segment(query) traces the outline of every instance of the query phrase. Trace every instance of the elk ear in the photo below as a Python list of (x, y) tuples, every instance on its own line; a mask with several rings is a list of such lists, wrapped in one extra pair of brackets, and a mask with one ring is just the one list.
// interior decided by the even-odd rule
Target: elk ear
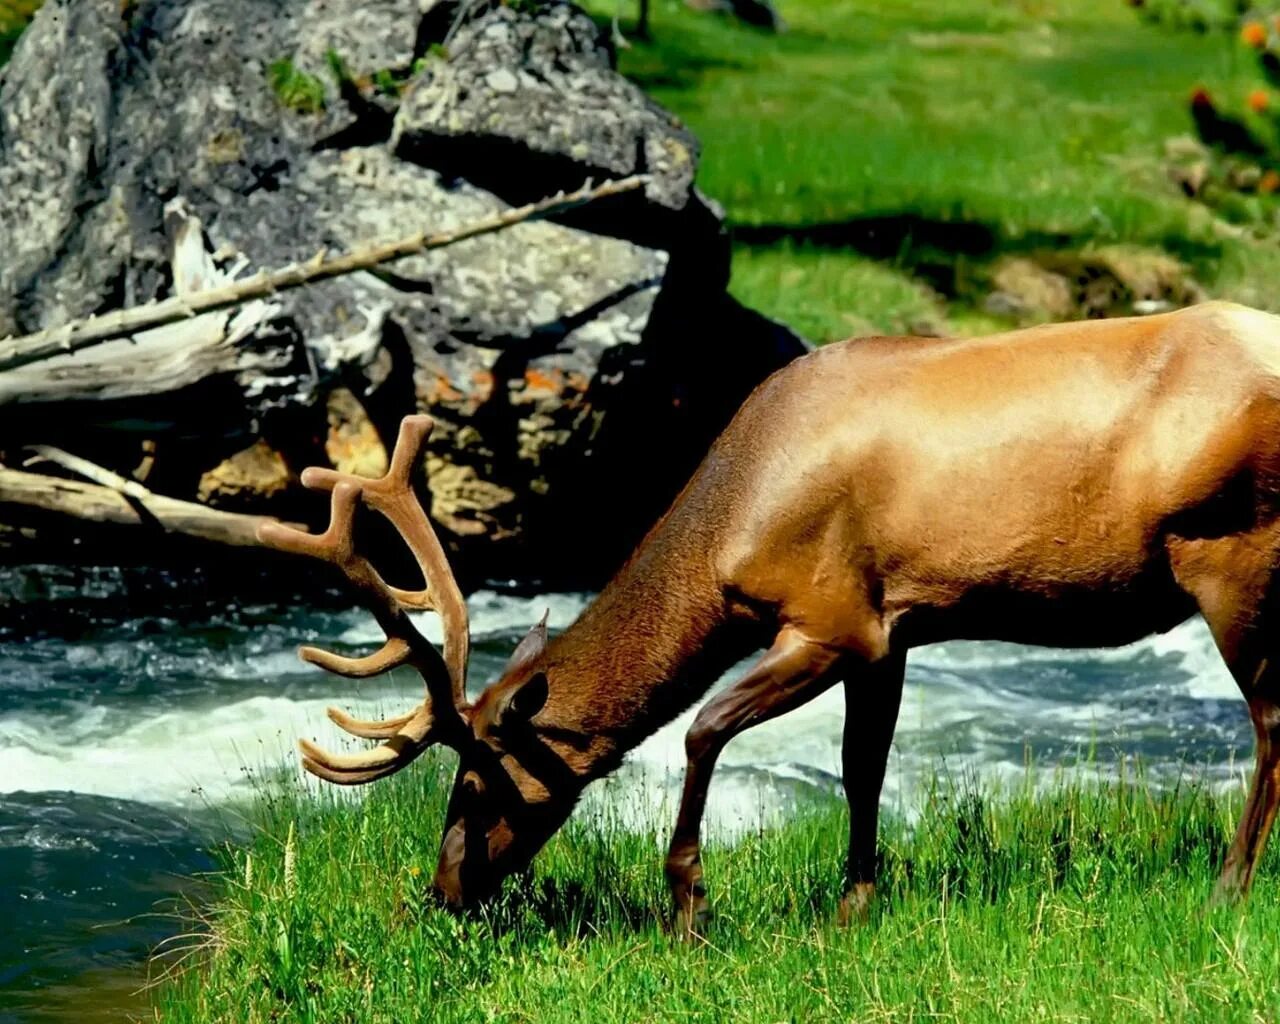
[(498, 726), (502, 728), (525, 725), (542, 709), (548, 698), (548, 681), (545, 673), (537, 672), (505, 697), (496, 717)]
[(548, 635), (547, 624), (549, 613), (547, 608), (542, 618), (520, 641), (510, 658), (504, 670), (504, 675), (510, 674), (530, 664), (543, 653), (546, 647)]

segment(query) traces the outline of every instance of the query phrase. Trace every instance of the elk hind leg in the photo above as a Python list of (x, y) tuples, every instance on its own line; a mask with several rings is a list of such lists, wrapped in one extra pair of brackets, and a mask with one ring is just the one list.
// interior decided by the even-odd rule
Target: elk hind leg
[(1280, 651), (1272, 634), (1280, 620), (1277, 610), (1277, 568), (1280, 564), (1280, 532), (1273, 528), (1260, 535), (1233, 537), (1188, 544), (1174, 552), (1174, 572), (1184, 589), (1194, 597), (1213, 635), (1217, 647), (1247, 703), (1256, 741), (1255, 770), (1238, 827), (1231, 843), (1214, 894), (1214, 900), (1236, 899), (1246, 894), (1280, 805)]

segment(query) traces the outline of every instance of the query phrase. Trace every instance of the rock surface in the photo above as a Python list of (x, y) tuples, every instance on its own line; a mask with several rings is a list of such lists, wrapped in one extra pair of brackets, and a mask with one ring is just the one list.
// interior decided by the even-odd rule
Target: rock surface
[[(288, 328), (300, 335), (313, 366), (311, 385), (248, 416), (242, 430), (200, 400), (173, 402), (179, 421), (149, 461), (148, 488), (246, 509), (260, 496), (277, 514), (320, 520), (324, 506), (297, 488), (297, 471), (311, 462), (361, 468), (380, 466), (401, 415), (425, 409), (439, 421), (426, 466), (434, 514), (466, 580), (512, 578), (542, 585), (597, 584), (661, 511), (750, 388), (805, 347), (790, 331), (738, 306), (726, 293), (729, 253), (719, 210), (693, 188), (699, 146), (687, 129), (614, 71), (607, 36), (571, 4), (375, 0), (48, 0), (0, 77), (0, 337), (168, 295), (174, 280), (164, 207), (179, 198), (203, 226), (205, 242), (222, 273), (242, 263), (244, 273), (425, 228), (446, 228), (593, 179), (645, 171), (655, 179), (646, 191), (277, 297)], [(72, 422), (64, 436), (2, 437), (0, 457), (18, 443), (57, 442), (125, 472), (139, 463), (139, 438), (119, 439), (106, 429), (77, 439)]]

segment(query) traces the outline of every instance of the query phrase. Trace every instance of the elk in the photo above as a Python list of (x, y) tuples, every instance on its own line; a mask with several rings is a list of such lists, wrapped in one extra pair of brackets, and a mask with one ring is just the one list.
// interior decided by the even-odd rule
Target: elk
[[(842, 760), (850, 820), (843, 919), (865, 917), (874, 893), (878, 801), (898, 711), (907, 650), (945, 639), (998, 639), (1049, 646), (1116, 646), (1168, 629), (1199, 611), (1246, 700), (1256, 734), (1256, 773), (1216, 891), (1223, 897), (1246, 892), (1280, 801), (1280, 677), (1277, 570), (1280, 565), (1280, 318), (1231, 304), (1209, 303), (1157, 316), (1044, 326), (969, 340), (867, 338), (827, 346), (775, 373), (751, 395), (673, 504), (614, 578), (568, 630), (548, 641), (545, 620), (522, 640), (500, 678), (469, 702), (464, 687), (468, 646), (466, 606), (411, 484), (431, 423), (422, 415), (405, 419), (388, 475), (373, 481), (311, 468), (303, 482), (332, 492), (332, 523), (321, 537), (267, 525), (261, 536), (274, 546), (327, 560), (342, 569), (372, 609), (388, 638), (379, 653), (352, 660), (304, 647), (301, 657), (346, 676), (364, 677), (407, 663), (422, 673), (428, 697), (414, 712), (385, 722), (356, 721), (334, 708), (330, 717), (350, 734), (384, 741), (366, 753), (338, 756), (301, 741), (306, 769), (337, 784), (365, 783), (395, 773), (436, 742), (460, 755), (433, 885), (457, 908), (486, 899), (563, 824), (585, 786), (616, 768), (626, 752), (698, 699), (719, 675), (754, 650), (765, 652), (745, 675), (702, 706), (686, 736), (687, 771), (666, 865), (680, 931), (695, 935), (709, 912), (700, 859), (700, 825), (715, 760), (733, 736), (843, 684), (847, 709)], [(353, 547), (352, 517), (360, 504), (391, 519), (418, 561), (427, 589), (409, 592), (390, 587)], [(414, 630), (407, 609), (437, 609), (446, 625), (443, 655)]]

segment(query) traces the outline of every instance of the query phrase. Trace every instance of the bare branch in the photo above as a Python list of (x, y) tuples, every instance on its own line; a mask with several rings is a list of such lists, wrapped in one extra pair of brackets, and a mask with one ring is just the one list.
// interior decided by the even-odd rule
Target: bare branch
[(130, 480), (87, 460), (52, 446), (34, 445), (30, 449), (38, 454), (34, 457), (25, 461), (23, 465), (28, 467), (42, 461), (52, 462), (93, 482), (142, 501), (156, 497), (153, 493), (136, 481)]
[(254, 299), (369, 268), (379, 264), (499, 231), (517, 223), (548, 217), (596, 200), (634, 190), (648, 183), (648, 175), (636, 175), (544, 199), (485, 218), (457, 228), (432, 234), (421, 232), (390, 242), (369, 245), (330, 259), (323, 248), (310, 260), (203, 290), (183, 293), (146, 305), (112, 312), (21, 337), (0, 340), (0, 372), (91, 346), (113, 338), (236, 305)]

